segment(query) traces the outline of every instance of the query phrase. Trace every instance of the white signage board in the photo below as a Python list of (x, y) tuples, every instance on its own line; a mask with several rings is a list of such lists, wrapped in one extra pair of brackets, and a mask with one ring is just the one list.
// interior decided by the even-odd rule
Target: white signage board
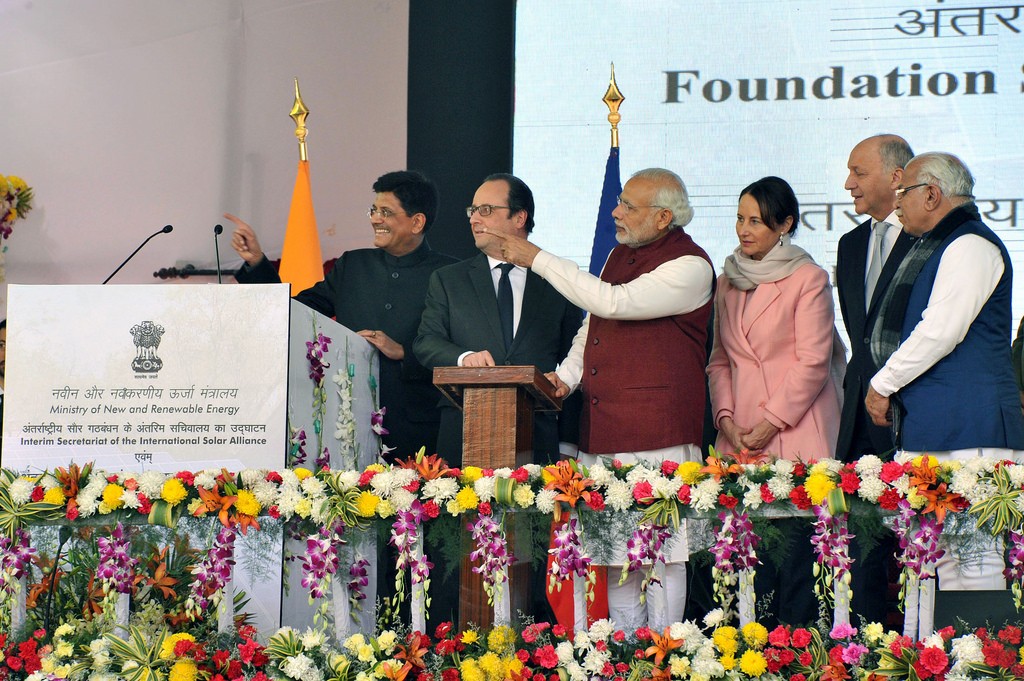
[(39, 286), (15, 285), (9, 286), (8, 328), (2, 466), (26, 472), (91, 461), (105, 470), (194, 470), (210, 468), (282, 468), (286, 449), (286, 402), (289, 298), (287, 285), (235, 286), (143, 285), (121, 286)]

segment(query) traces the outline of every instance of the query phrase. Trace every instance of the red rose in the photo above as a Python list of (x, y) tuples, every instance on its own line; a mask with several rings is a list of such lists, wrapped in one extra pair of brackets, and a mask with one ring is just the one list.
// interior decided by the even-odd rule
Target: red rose
[(518, 468), (510, 474), (510, 478), (521, 484), (526, 483), (529, 479), (529, 473), (525, 467)]
[(635, 634), (638, 640), (642, 641), (646, 641), (652, 639), (651, 631), (648, 627), (644, 626), (637, 629)]
[(799, 655), (798, 660), (801, 665), (806, 667), (810, 665), (813, 660), (812, 654), (808, 651), (805, 651)]
[(358, 482), (358, 486), (363, 487), (367, 486), (373, 478), (378, 474), (378, 471), (370, 469), (372, 470), (365, 470), (360, 476)]
[(33, 489), (31, 493), (31, 501), (36, 502), (42, 501), (45, 495), (42, 487), (36, 485)]
[(733, 509), (738, 503), (738, 499), (728, 494), (719, 494), (718, 500), (719, 504), (729, 509)]
[(1022, 631), (1020, 627), (1011, 625), (1007, 625), (997, 635), (999, 639), (1005, 642), (1016, 646), (1020, 644), (1022, 639)]
[(613, 468), (617, 470), (621, 469), (624, 465), (621, 460), (620, 460), (616, 458), (612, 461)]
[(73, 507), (69, 506), (65, 514), (68, 520), (74, 520), (78, 518), (79, 514), (79, 510), (77, 505)]
[(919, 660), (922, 667), (932, 674), (938, 675), (944, 673), (949, 663), (948, 657), (942, 649), (933, 647), (927, 647), (920, 653)]
[(799, 462), (794, 465), (793, 475), (797, 477), (802, 477), (806, 475), (806, 466), (803, 462)]
[(621, 644), (625, 639), (625, 632), (622, 630), (616, 630), (613, 635), (613, 640)]
[(769, 643), (774, 646), (785, 647), (789, 645), (790, 641), (790, 635), (788, 630), (784, 625), (779, 625), (769, 633), (768, 638)]
[(483, 477), (493, 477), (494, 475), (494, 469), (488, 468), (483, 468), (481, 472)]
[(552, 627), (552, 634), (559, 638), (563, 638), (566, 636), (567, 630), (562, 624), (557, 624)]
[(885, 510), (897, 510), (901, 496), (895, 489), (890, 488), (887, 489), (879, 496), (878, 503), (881, 508)]
[(689, 504), (691, 501), (691, 486), (684, 484), (680, 488), (677, 494), (677, 498), (680, 503), (685, 504)]
[(420, 486), (420, 479), (414, 479), (409, 483), (402, 488), (409, 492), (413, 493), (417, 492)]
[(811, 506), (811, 500), (803, 486), (802, 485), (793, 489), (790, 493), (789, 497), (791, 502), (800, 510), (808, 510)]
[(605, 510), (605, 501), (603, 495), (598, 492), (590, 492), (587, 504), (593, 511), (601, 511)]
[(861, 483), (856, 473), (842, 472), (840, 478), (839, 486), (846, 494), (854, 494), (859, 488)]
[(442, 681), (460, 681), (460, 676), (459, 671), (456, 669), (446, 669), (442, 671)]
[(187, 486), (194, 486), (194, 474), (190, 471), (179, 471), (175, 476)]
[(434, 637), (439, 640), (446, 638), (448, 634), (453, 628), (453, 622), (449, 621), (445, 621), (438, 625), (435, 630)]
[(676, 470), (679, 466), (678, 462), (670, 460), (664, 460), (661, 465), (661, 471), (663, 475), (667, 476), (671, 476)]
[(632, 495), (635, 500), (640, 503), (650, 503), (653, 497), (653, 490), (651, 484), (647, 481), (642, 481), (633, 488)]
[(490, 516), (492, 513), (492, 508), (490, 502), (479, 502), (477, 509), (480, 515)]
[(544, 668), (548, 669), (552, 669), (556, 667), (558, 663), (558, 656), (553, 646), (549, 644), (535, 650), (533, 657), (534, 662)]
[(776, 497), (771, 491), (767, 484), (768, 483), (762, 483), (760, 487), (760, 494), (761, 498), (764, 503), (772, 503), (776, 501)]
[(812, 641), (812, 635), (806, 628), (797, 628), (792, 633), (792, 645), (797, 648), (804, 648)]
[(434, 519), (438, 517), (440, 513), (440, 508), (436, 502), (431, 499), (424, 503), (422, 506), (424, 512), (429, 519)]
[(276, 484), (280, 484), (283, 480), (282, 476), (276, 471), (269, 471), (265, 476), (265, 481), (271, 482)]
[(278, 505), (272, 505), (268, 510), (268, 514), (272, 518), (276, 519), (280, 517), (280, 511)]
[(881, 480), (888, 484), (900, 478), (906, 471), (905, 465), (894, 461), (883, 464), (880, 476)]

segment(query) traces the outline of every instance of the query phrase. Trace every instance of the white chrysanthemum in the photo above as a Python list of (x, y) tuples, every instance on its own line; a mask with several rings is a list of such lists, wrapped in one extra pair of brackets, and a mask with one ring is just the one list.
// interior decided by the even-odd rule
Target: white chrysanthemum
[(780, 459), (773, 462), (771, 466), (776, 475), (792, 475), (795, 468), (795, 462), (784, 459)]
[(433, 499), (439, 504), (446, 500), (454, 498), (459, 490), (459, 486), (458, 481), (452, 478), (443, 477), (426, 481), (422, 488), (422, 495), (427, 499)]
[(684, 678), (688, 673), (690, 666), (689, 659), (678, 655), (672, 655), (669, 659), (669, 665), (672, 676), (676, 678)]
[(293, 515), (297, 506), (303, 499), (302, 494), (296, 489), (286, 489), (282, 488), (281, 492), (278, 498), (277, 505), (280, 512), (286, 518)]
[(924, 646), (944, 650), (945, 648), (945, 641), (939, 633), (933, 633), (924, 639)]
[(657, 476), (652, 481), (652, 488), (655, 497), (668, 498), (675, 498), (679, 491), (683, 483), (682, 478), (674, 476), (665, 477)]
[(299, 679), (303, 679), (303, 681), (323, 681), (323, 676), (313, 660), (304, 654), (300, 654), (286, 659), (280, 667), (283, 673), (290, 678)]
[(215, 482), (216, 475), (219, 474), (219, 471), (204, 470), (197, 473), (194, 478), (194, 487), (201, 487), (207, 489), (212, 489), (216, 483)]
[(574, 649), (572, 643), (568, 641), (561, 641), (556, 648), (556, 652), (560, 664), (565, 665), (574, 660)]
[(675, 639), (679, 640), (684, 638), (684, 626), (682, 622), (676, 622), (669, 626), (669, 637)]
[(8, 489), (8, 492), (13, 502), (18, 505), (28, 503), (31, 499), (31, 494), (36, 485), (33, 481), (22, 478), (18, 478), (11, 483)]
[(536, 506), (539, 511), (543, 513), (549, 513), (553, 512), (554, 508), (556, 493), (554, 490), (541, 490), (536, 497)]
[(773, 477), (767, 481), (768, 489), (776, 499), (787, 499), (795, 486), (792, 477), (787, 475)]
[(503, 479), (507, 479), (511, 477), (512, 469), (508, 467), (503, 467), (494, 470), (493, 475), (494, 478)]
[(139, 490), (149, 498), (158, 498), (162, 490), (164, 484), (168, 478), (167, 474), (157, 471), (146, 471), (138, 476)]
[(78, 505), (79, 517), (89, 517), (97, 513), (99, 505), (99, 499), (94, 497), (82, 498), (80, 495)]
[(585, 672), (587, 672), (587, 677), (591, 678), (598, 674), (604, 667), (606, 663), (610, 661), (610, 655), (608, 651), (602, 652), (590, 647), (585, 657), (582, 665)]
[(880, 475), (883, 464), (882, 460), (878, 456), (871, 454), (862, 456), (858, 459), (855, 465), (855, 469), (857, 473), (862, 479), (866, 476), (872, 476), (876, 477)]
[(581, 630), (577, 630), (574, 635), (573, 644), (576, 649), (581, 650), (587, 649), (590, 645), (591, 641), (588, 632)]
[(140, 504), (140, 503), (137, 491), (125, 489), (122, 494), (121, 497), (125, 508), (130, 509), (138, 509)]
[(313, 497), (323, 495), (326, 489), (326, 485), (322, 480), (315, 476), (309, 476), (301, 482), (301, 488), (306, 495)]
[(883, 494), (886, 488), (885, 484), (880, 478), (874, 477), (870, 477), (861, 480), (861, 483), (857, 493), (863, 499), (869, 502), (873, 503), (877, 502), (878, 498)]
[(688, 655), (691, 655), (700, 649), (704, 644), (710, 645), (710, 641), (705, 637), (696, 623), (692, 621), (687, 621), (682, 623), (678, 635), (674, 630), (671, 637), (684, 640), (683, 649)]
[(531, 463), (523, 465), (523, 467), (528, 473), (531, 479), (534, 479), (540, 476), (543, 467), (538, 464)]
[(691, 489), (691, 504), (695, 510), (702, 511), (709, 511), (716, 507), (722, 487), (721, 483), (712, 477), (704, 480)]
[(725, 613), (722, 608), (715, 608), (704, 615), (703, 622), (705, 627), (712, 630), (718, 627), (724, 619)]
[(823, 459), (814, 463), (808, 470), (808, 475), (812, 475), (816, 474), (823, 475), (830, 475), (833, 471), (832, 467), (829, 465), (830, 459)]
[(587, 681), (587, 675), (581, 665), (574, 661), (565, 664), (565, 669), (568, 674), (570, 681)]
[(415, 494), (403, 488), (399, 488), (392, 493), (390, 500), (391, 502), (398, 511), (406, 511), (410, 509), (413, 503), (418, 498)]
[(757, 510), (763, 502), (760, 492), (760, 487), (753, 487), (747, 489), (743, 495), (742, 500), (743, 505), (752, 510)]
[(495, 492), (496, 482), (495, 478), (491, 477), (482, 477), (475, 481), (473, 487), (481, 502), (488, 502), (493, 500)]
[(616, 511), (624, 511), (630, 509), (633, 504), (633, 499), (630, 485), (624, 481), (613, 479), (609, 484), (606, 491), (605, 502), (608, 507)]
[(264, 479), (254, 482), (250, 489), (263, 508), (276, 504), (278, 496), (278, 488), (276, 484)]
[(641, 482), (646, 481), (650, 482), (653, 487), (654, 479), (660, 475), (658, 472), (652, 470), (641, 464), (638, 464), (626, 473), (626, 482), (633, 486)]
[[(535, 494), (531, 488), (523, 485), (518, 485), (514, 488), (513, 495), (513, 500), (520, 508), (528, 508), (532, 506), (535, 500)], [(1024, 501), (1024, 495), (1020, 498)]]
[(614, 634), (614, 624), (608, 619), (599, 619), (592, 624), (589, 631), (590, 640), (594, 642), (603, 640), (606, 641)]
[(360, 472), (356, 470), (347, 470), (336, 473), (336, 478), (337, 484), (343, 488), (350, 488), (358, 486), (358, 482), (360, 477)]
[(325, 635), (321, 632), (308, 627), (301, 637), (301, 641), (304, 649), (308, 650), (312, 650), (321, 646), (325, 643), (326, 639)]
[(599, 462), (589, 468), (589, 477), (600, 487), (608, 485), (615, 479), (614, 473), (604, 466), (603, 462)]
[(957, 638), (951, 642), (951, 654), (954, 661), (951, 671), (958, 671), (971, 664), (984, 663), (983, 643), (975, 634), (968, 634)]
[(242, 486), (246, 488), (250, 488), (266, 477), (268, 470), (264, 468), (247, 468), (239, 471), (239, 476)]
[(46, 474), (41, 477), (37, 483), (44, 491), (48, 491), (53, 488), (61, 486), (61, 483), (51, 474)]
[(286, 469), (279, 471), (282, 479), (281, 486), (284, 487), (296, 488), (299, 486), (300, 482), (293, 469)]
[(909, 476), (905, 474), (895, 480), (889, 485), (903, 496), (908, 496), (911, 488)]

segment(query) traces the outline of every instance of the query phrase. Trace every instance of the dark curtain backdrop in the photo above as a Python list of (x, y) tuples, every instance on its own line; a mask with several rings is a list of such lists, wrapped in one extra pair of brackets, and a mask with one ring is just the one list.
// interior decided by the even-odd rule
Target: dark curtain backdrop
[(484, 177), (494, 172), (511, 172), (514, 60), (515, 0), (410, 0), (407, 167), (424, 172), (437, 183), (442, 197), (439, 217), (427, 236), (433, 248), (461, 259), (476, 254), (464, 210)]

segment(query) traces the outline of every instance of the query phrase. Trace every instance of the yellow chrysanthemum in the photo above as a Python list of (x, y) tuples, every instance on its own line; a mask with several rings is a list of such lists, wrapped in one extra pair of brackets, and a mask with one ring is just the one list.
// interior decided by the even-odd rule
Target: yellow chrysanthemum
[(462, 469), (462, 474), (461, 478), (464, 484), (472, 485), (474, 483), (482, 477), (484, 476), (481, 468), (476, 466), (467, 466)]
[(251, 491), (247, 490), (239, 490), (235, 504), (235, 507), (239, 513), (251, 516), (257, 516), (260, 512), (262, 506)]
[(455, 500), (459, 507), (460, 511), (474, 510), (479, 506), (479, 498), (475, 491), (470, 487), (463, 487), (457, 494)]
[(485, 675), (475, 660), (471, 659), (468, 659), (463, 661), (460, 667), (460, 674), (462, 681), (485, 681)]
[(376, 656), (373, 646), (367, 643), (358, 646), (356, 653), (358, 660), (365, 663), (373, 662), (375, 660)]
[(916, 510), (922, 509), (928, 502), (927, 498), (919, 493), (917, 487), (913, 487), (908, 491), (907, 500), (911, 507)]
[(306, 498), (303, 498), (296, 503), (294, 510), (295, 514), (304, 519), (309, 517), (311, 515), (313, 506), (312, 501)]
[(738, 648), (737, 635), (737, 631), (734, 627), (728, 626), (723, 626), (714, 631), (712, 639), (715, 646), (724, 653), (729, 654), (735, 653)]
[(308, 469), (300, 467), (293, 469), (293, 473), (300, 482), (314, 474)]
[(487, 637), (487, 645), (489, 650), (498, 654), (503, 655), (511, 651), (516, 641), (516, 633), (511, 627), (505, 626), (497, 626), (491, 630)]
[(767, 663), (764, 655), (760, 652), (751, 650), (747, 650), (741, 657), (739, 663), (740, 671), (749, 676), (755, 677), (760, 676), (767, 671)]
[(524, 663), (513, 654), (502, 659), (503, 664), (505, 667), (505, 678), (518, 678), (524, 667)]
[(758, 649), (763, 648), (768, 639), (768, 630), (762, 624), (755, 622), (750, 622), (742, 627), (741, 633), (748, 646)]
[(677, 655), (672, 655), (669, 659), (669, 664), (671, 676), (677, 678), (683, 678), (688, 675), (690, 668), (690, 662), (688, 658)]
[(62, 658), (70, 657), (74, 651), (74, 646), (70, 643), (65, 641), (61, 641), (55, 645), (54, 652), (57, 657)]
[(830, 491), (836, 488), (836, 484), (832, 479), (823, 474), (812, 474), (807, 479), (804, 486), (807, 493), (812, 503), (816, 505), (821, 504), (825, 499)]
[(53, 487), (44, 494), (43, 501), (49, 503), (57, 505), (62, 505), (65, 503), (66, 499), (62, 490), (60, 487)]
[(523, 485), (517, 485), (513, 492), (513, 500), (520, 508), (528, 508), (532, 506), (535, 500), (536, 496), (532, 489)]
[(692, 485), (698, 482), (701, 476), (702, 464), (698, 462), (688, 461), (679, 465), (675, 472), (675, 476), (681, 478), (685, 484)]
[(353, 654), (356, 654), (360, 646), (364, 645), (366, 641), (364, 637), (361, 633), (355, 633), (343, 642), (343, 646)]
[(1019, 650), (1019, 662), (1020, 664), (1024, 664), (1024, 646), (1022, 646)]
[(385, 472), (387, 469), (383, 464), (377, 463), (368, 465), (365, 469), (365, 471)]
[(169, 478), (163, 485), (161, 491), (161, 498), (165, 501), (173, 506), (183, 501), (187, 498), (188, 494), (187, 490), (179, 478)]
[(376, 509), (376, 514), (381, 518), (390, 518), (396, 514), (396, 509), (393, 503), (386, 499), (382, 499)]
[(504, 681), (506, 668), (501, 659), (498, 655), (492, 652), (488, 652), (479, 658), (478, 662), (480, 669), (484, 672), (487, 681)]
[(722, 656), (719, 661), (723, 667), (727, 671), (732, 670), (736, 665), (736, 660), (734, 654), (730, 653)]
[(398, 639), (396, 632), (389, 630), (385, 630), (380, 633), (377, 639), (378, 647), (387, 654), (390, 654), (391, 650), (395, 645)]
[(460, 516), (460, 509), (458, 504), (455, 499), (449, 499), (445, 505), (445, 509), (448, 514), (452, 516)]
[(159, 655), (160, 659), (168, 660), (174, 658), (174, 651), (175, 647), (179, 641), (189, 641), (194, 643), (196, 639), (190, 634), (182, 632), (171, 635), (164, 639)]
[(367, 491), (362, 491), (356, 499), (356, 509), (359, 515), (363, 517), (371, 517), (375, 515), (376, 509), (382, 499), (376, 495)]
[(194, 681), (197, 677), (197, 665), (191, 660), (187, 660), (183, 659), (178, 661), (171, 667), (168, 678), (169, 681)]
[(476, 643), (479, 637), (478, 631), (470, 629), (462, 633), (462, 642), (467, 645), (471, 644)]
[(124, 488), (118, 485), (110, 483), (112, 484), (107, 484), (103, 491), (102, 496), (103, 503), (112, 510), (122, 507), (124, 503), (122, 496), (124, 492)]
[(874, 622), (864, 626), (863, 631), (864, 637), (867, 643), (874, 645), (881, 641), (885, 633), (884, 626), (880, 623)]

